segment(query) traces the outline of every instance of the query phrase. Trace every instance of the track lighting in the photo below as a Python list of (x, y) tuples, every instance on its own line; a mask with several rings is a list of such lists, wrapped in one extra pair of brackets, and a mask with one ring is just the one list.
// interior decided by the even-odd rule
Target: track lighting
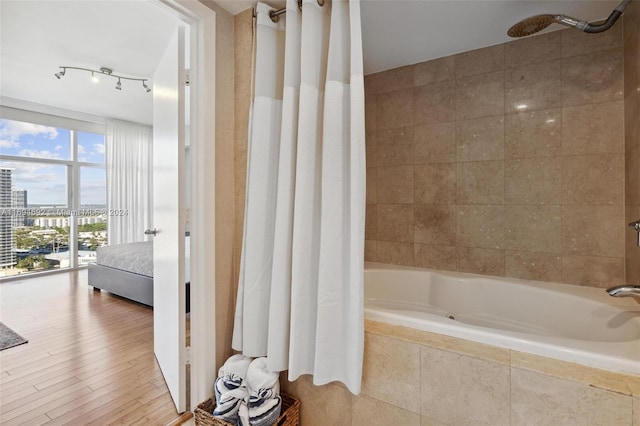
[(140, 81), (147, 93), (151, 92), (151, 88), (147, 85), (148, 79), (141, 78), (129, 77), (113, 74), (113, 70), (109, 68), (102, 67), (98, 70), (96, 70), (78, 67), (64, 66), (60, 66), (61, 70), (57, 73), (54, 74), (56, 78), (61, 79), (61, 77), (65, 76), (67, 69), (71, 69), (76, 70), (90, 72), (91, 74), (91, 80), (95, 82), (99, 82), (98, 75), (109, 76), (117, 79), (118, 80), (115, 87), (116, 90), (122, 90), (122, 85), (121, 80)]

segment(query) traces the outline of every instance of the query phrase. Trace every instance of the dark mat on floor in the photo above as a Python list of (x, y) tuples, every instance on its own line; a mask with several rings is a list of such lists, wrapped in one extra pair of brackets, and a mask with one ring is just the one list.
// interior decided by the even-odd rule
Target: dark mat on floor
[(0, 351), (16, 346), (23, 344), (29, 342), (4, 324), (5, 323), (0, 322)]

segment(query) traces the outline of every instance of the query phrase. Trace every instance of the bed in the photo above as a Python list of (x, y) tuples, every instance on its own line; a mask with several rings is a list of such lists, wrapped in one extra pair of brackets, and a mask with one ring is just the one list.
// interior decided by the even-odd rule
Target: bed
[[(153, 306), (153, 241), (146, 241), (98, 247), (96, 254), (96, 263), (88, 265), (88, 284), (97, 291), (104, 290), (111, 293), (148, 306)], [(185, 272), (187, 313), (189, 311), (189, 284), (190, 280), (189, 267), (189, 237), (186, 237), (185, 246)]]

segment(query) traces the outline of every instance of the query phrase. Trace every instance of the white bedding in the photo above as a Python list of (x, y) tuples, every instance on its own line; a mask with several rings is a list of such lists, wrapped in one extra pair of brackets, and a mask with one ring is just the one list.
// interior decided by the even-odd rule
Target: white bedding
[[(153, 277), (153, 241), (147, 241), (145, 242), (139, 242), (99, 247), (96, 254), (96, 264), (130, 272), (149, 277)], [(185, 237), (185, 272), (186, 282), (190, 282), (190, 237)]]

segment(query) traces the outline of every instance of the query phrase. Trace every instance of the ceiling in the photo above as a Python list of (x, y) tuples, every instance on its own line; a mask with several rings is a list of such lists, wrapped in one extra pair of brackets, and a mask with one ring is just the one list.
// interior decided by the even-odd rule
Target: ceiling
[[(91, 83), (87, 73), (69, 71), (60, 81), (53, 76), (61, 65), (92, 68), (107, 67), (122, 75), (150, 78), (178, 21), (163, 8), (145, 0), (102, 1), (98, 0), (0, 0), (0, 94), (5, 105), (8, 98), (28, 101), (91, 114), (150, 124), (152, 120), (152, 95), (144, 91), (139, 83), (123, 81), (121, 91), (115, 90), (115, 79), (104, 79), (99, 84)], [(528, 16), (544, 13), (561, 13), (581, 19), (593, 21), (607, 16), (618, 2), (609, 0), (566, 0), (562, 1), (512, 0), (361, 0), (361, 9), (365, 74), (372, 73), (509, 41), (506, 32), (511, 25)], [(255, 5), (256, 1), (234, 0), (213, 0), (233, 14)], [(284, 0), (266, 1), (274, 7), (282, 7)], [(564, 28), (555, 24), (551, 30)]]
[(140, 82), (122, 81), (122, 90), (115, 90), (116, 80), (102, 76), (97, 84), (92, 82), (89, 73), (70, 70), (59, 80), (54, 75), (61, 66), (74, 66), (95, 69), (106, 67), (113, 69), (114, 74), (144, 78), (151, 78), (177, 23), (177, 19), (163, 8), (146, 1), (130, 1), (0, 0), (0, 91), (4, 104), (12, 105), (6, 100), (19, 100), (107, 117), (148, 124), (152, 123), (152, 93), (147, 93)]

